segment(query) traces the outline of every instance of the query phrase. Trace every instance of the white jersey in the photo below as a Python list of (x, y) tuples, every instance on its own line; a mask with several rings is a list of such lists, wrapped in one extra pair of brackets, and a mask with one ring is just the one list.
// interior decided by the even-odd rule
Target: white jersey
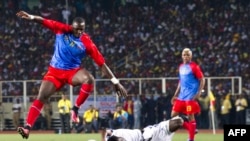
[[(143, 129), (143, 133), (138, 129), (132, 129), (134, 130), (128, 129), (119, 129), (113, 130), (111, 136), (113, 135), (118, 137), (122, 137), (128, 141), (172, 141), (173, 133), (169, 131), (169, 120), (165, 121), (163, 121), (158, 124), (148, 126)], [(106, 141), (107, 141), (107, 137), (105, 134), (105, 137)]]
[[(143, 139), (141, 131), (138, 129), (132, 129), (134, 130), (128, 129), (115, 129), (117, 130), (113, 130), (111, 136), (114, 136), (112, 135), (119, 137), (123, 137), (123, 138), (127, 140), (125, 141), (143, 141)], [(105, 137), (106, 141), (107, 141), (107, 136), (106, 138), (107, 134)]]
[(153, 125), (145, 127), (143, 130), (144, 130), (143, 135), (144, 140), (147, 141), (147, 140), (154, 141), (171, 141), (173, 136), (173, 133), (169, 131), (169, 120), (165, 121), (163, 121), (158, 124)]

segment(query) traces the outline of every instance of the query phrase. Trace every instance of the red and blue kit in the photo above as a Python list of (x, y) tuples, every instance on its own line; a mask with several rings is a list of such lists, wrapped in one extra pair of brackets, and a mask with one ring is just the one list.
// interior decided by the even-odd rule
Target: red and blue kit
[(78, 38), (73, 35), (72, 30), (72, 26), (52, 20), (46, 19), (45, 18), (42, 24), (49, 29), (55, 33), (56, 37), (54, 47), (54, 51), (50, 64), (48, 71), (45, 75), (43, 79), (44, 80), (48, 80), (54, 83), (57, 89), (58, 89), (66, 83), (72, 84), (71, 80), (72, 80), (73, 75), (80, 69), (80, 67), (83, 57), (84, 59), (87, 55), (91, 57), (95, 62), (98, 66), (102, 66), (105, 62), (104, 58), (88, 35), (85, 33), (80, 37)]
[(203, 78), (203, 74), (199, 66), (194, 62), (189, 62), (191, 63), (185, 64), (184, 63), (179, 66), (179, 78), (180, 88), (180, 92), (177, 99), (176, 99), (174, 103), (173, 110), (177, 112), (189, 114), (198, 113), (200, 112), (200, 108), (198, 103), (196, 102), (198, 101), (193, 100), (194, 97), (198, 92), (200, 84), (200, 82), (199, 80)]

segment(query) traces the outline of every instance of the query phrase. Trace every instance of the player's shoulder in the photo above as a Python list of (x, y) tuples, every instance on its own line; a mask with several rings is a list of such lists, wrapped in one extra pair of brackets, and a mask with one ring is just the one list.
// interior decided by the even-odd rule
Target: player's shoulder
[(191, 60), (190, 65), (197, 65), (199, 64), (193, 61), (192, 62)]
[(197, 63), (193, 61), (192, 60), (189, 64), (189, 66), (194, 67), (192, 68), (199, 67), (198, 63)]
[(83, 33), (81, 36), (82, 39), (90, 39), (90, 35), (86, 33)]
[(93, 42), (90, 36), (88, 35), (90, 34), (85, 33), (84, 32), (80, 38), (81, 41), (87, 44), (89, 43), (93, 43)]

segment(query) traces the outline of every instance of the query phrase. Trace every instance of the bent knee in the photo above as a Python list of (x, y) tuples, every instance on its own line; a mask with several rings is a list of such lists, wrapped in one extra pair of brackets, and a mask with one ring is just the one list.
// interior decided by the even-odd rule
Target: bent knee
[(94, 75), (88, 74), (90, 75), (85, 76), (83, 80), (83, 81), (80, 82), (83, 84), (93, 84), (95, 80), (93, 76)]
[(93, 84), (95, 80), (93, 76), (94, 75), (92, 75), (88, 73), (89, 74), (80, 74), (82, 75), (77, 74), (76, 77), (75, 75), (72, 81), (73, 86), (74, 85), (87, 84)]
[(89, 84), (93, 84), (95, 80), (93, 74), (92, 76), (90, 73), (89, 78), (87, 82)]

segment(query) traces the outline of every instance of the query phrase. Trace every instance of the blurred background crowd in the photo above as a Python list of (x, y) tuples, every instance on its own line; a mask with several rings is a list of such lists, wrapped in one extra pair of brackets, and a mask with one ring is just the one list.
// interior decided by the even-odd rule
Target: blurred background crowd
[[(249, 71), (250, 57), (250, 51), (248, 48), (249, 44), (250, 28), (249, 24), (250, 20), (250, 1), (224, 0), (191, 0), (187, 1), (179, 0), (70, 0), (33, 0), (0, 0), (0, 43), (1, 48), (0, 57), (0, 81), (13, 80), (40, 80), (48, 67), (53, 50), (54, 34), (40, 25), (36, 23), (22, 21), (15, 16), (16, 12), (20, 10), (24, 10), (30, 13), (53, 19), (67, 23), (71, 23), (72, 19), (77, 16), (85, 17), (86, 23), (86, 31), (92, 38), (95, 43), (106, 59), (118, 78), (136, 78), (159, 77), (177, 77), (177, 72), (178, 66), (181, 61), (181, 52), (183, 48), (188, 47), (193, 51), (193, 60), (199, 63), (206, 77), (219, 76), (241, 76), (243, 81), (242, 86), (243, 91), (242, 94), (249, 103), (250, 99), (249, 95), (250, 83)], [(216, 98), (223, 100), (218, 100), (217, 108), (223, 106), (223, 101), (227, 95), (232, 107), (229, 111), (233, 116), (237, 110), (235, 103), (238, 96), (230, 95), (229, 84), (225, 82), (215, 82), (212, 89)], [(22, 86), (17, 84), (4, 83), (2, 91), (3, 95), (22, 95)], [(101, 78), (101, 73), (91, 59), (88, 58), (83, 61), (83, 65), (94, 75), (96, 79)], [(167, 83), (167, 92), (164, 97), (171, 97), (176, 85), (175, 83)], [(138, 91), (132, 82), (124, 85), (130, 94), (138, 94)], [(149, 85), (145, 85), (145, 89), (156, 89), (154, 94), (162, 95), (157, 82)], [(101, 84), (97, 90), (99, 94), (109, 94), (111, 90), (109, 88), (105, 88), (105, 84)], [(33, 84), (28, 91), (35, 94), (39, 85)], [(230, 121), (236, 122), (235, 117), (231, 117)], [(169, 106), (163, 111), (169, 111)], [(222, 117), (219, 109), (218, 116)], [(208, 128), (210, 124), (207, 124), (204, 128)], [(154, 109), (158, 108), (148, 106)], [(204, 97), (208, 96), (204, 93)]]

